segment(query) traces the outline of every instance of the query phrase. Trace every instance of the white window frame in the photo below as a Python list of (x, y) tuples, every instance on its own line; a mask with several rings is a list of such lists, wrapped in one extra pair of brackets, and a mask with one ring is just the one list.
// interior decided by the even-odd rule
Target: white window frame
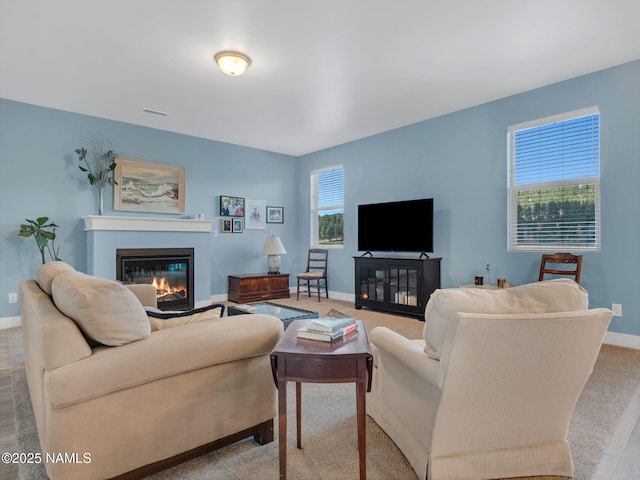
[[(601, 248), (601, 210), (600, 206), (601, 192), (600, 184), (601, 166), (600, 161), (598, 175), (593, 177), (582, 178), (516, 185), (515, 135), (517, 131), (592, 115), (600, 114), (598, 106), (586, 108), (509, 126), (507, 130), (508, 162), (507, 207), (507, 249), (511, 252), (521, 251), (534, 252), (556, 252), (560, 251), (583, 252), (599, 252)], [(595, 241), (593, 246), (581, 246), (566, 244), (559, 242), (549, 242), (537, 245), (525, 244), (518, 244), (517, 218), (518, 212), (518, 193), (523, 191), (565, 186), (586, 185), (595, 185)]]
[(344, 219), (344, 202), (339, 205), (326, 205), (322, 207), (319, 206), (318, 177), (321, 173), (337, 170), (342, 170), (343, 176), (343, 199), (344, 197), (344, 169), (343, 165), (336, 165), (311, 171), (310, 176), (310, 212), (311, 248), (344, 249), (344, 222), (343, 225), (343, 244), (329, 245), (319, 243), (319, 223), (317, 220), (321, 211), (342, 210)]

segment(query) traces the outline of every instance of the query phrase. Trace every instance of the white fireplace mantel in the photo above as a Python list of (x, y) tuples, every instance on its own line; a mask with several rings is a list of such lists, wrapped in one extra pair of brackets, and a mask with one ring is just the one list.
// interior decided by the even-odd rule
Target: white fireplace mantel
[(213, 222), (205, 220), (162, 218), (136, 217), (112, 216), (91, 215), (84, 217), (85, 231), (156, 231), (179, 232), (200, 232), (207, 233), (211, 232)]
[(87, 274), (115, 280), (117, 250), (131, 248), (194, 248), (194, 256), (197, 260), (194, 265), (194, 274), (195, 300), (197, 307), (201, 302), (210, 303), (211, 293), (211, 241), (212, 221), (186, 219), (114, 216), (97, 216), (91, 215), (84, 218), (87, 246)]

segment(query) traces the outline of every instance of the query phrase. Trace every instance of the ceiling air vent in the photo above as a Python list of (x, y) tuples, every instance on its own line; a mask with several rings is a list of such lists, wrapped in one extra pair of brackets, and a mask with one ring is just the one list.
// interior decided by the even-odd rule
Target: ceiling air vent
[(142, 112), (145, 113), (162, 117), (165, 117), (169, 115), (168, 113), (162, 112), (154, 109), (148, 108), (143, 108)]

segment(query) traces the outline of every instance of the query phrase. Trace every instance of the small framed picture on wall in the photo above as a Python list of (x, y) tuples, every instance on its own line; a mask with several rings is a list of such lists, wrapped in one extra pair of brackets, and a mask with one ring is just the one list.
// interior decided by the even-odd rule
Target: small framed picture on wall
[(232, 233), (233, 229), (232, 228), (232, 224), (233, 220), (231, 219), (227, 219), (223, 218), (222, 220), (221, 218), (221, 229), (222, 233)]
[(269, 223), (280, 223), (280, 224), (284, 223), (284, 207), (268, 206), (266, 208), (266, 222)]
[(244, 219), (240, 218), (236, 218), (232, 219), (232, 232), (235, 233), (243, 233), (244, 229)]
[(244, 198), (240, 197), (224, 196), (220, 196), (220, 216), (240, 217), (244, 217), (245, 213), (245, 202)]
[(246, 203), (247, 209), (245, 225), (245, 229), (266, 229), (265, 220), (265, 208), (266, 202), (259, 200), (247, 200)]

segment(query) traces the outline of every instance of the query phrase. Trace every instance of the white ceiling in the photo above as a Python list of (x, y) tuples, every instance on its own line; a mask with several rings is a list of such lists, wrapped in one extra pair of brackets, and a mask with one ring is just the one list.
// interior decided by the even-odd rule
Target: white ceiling
[[(0, 0), (0, 97), (80, 113), (297, 156), (640, 58), (640, 0), (237, 0)], [(233, 49), (249, 55), (254, 62), (243, 77), (229, 77), (219, 71), (212, 58), (218, 50)], [(144, 107), (170, 114), (165, 118), (142, 112)]]

